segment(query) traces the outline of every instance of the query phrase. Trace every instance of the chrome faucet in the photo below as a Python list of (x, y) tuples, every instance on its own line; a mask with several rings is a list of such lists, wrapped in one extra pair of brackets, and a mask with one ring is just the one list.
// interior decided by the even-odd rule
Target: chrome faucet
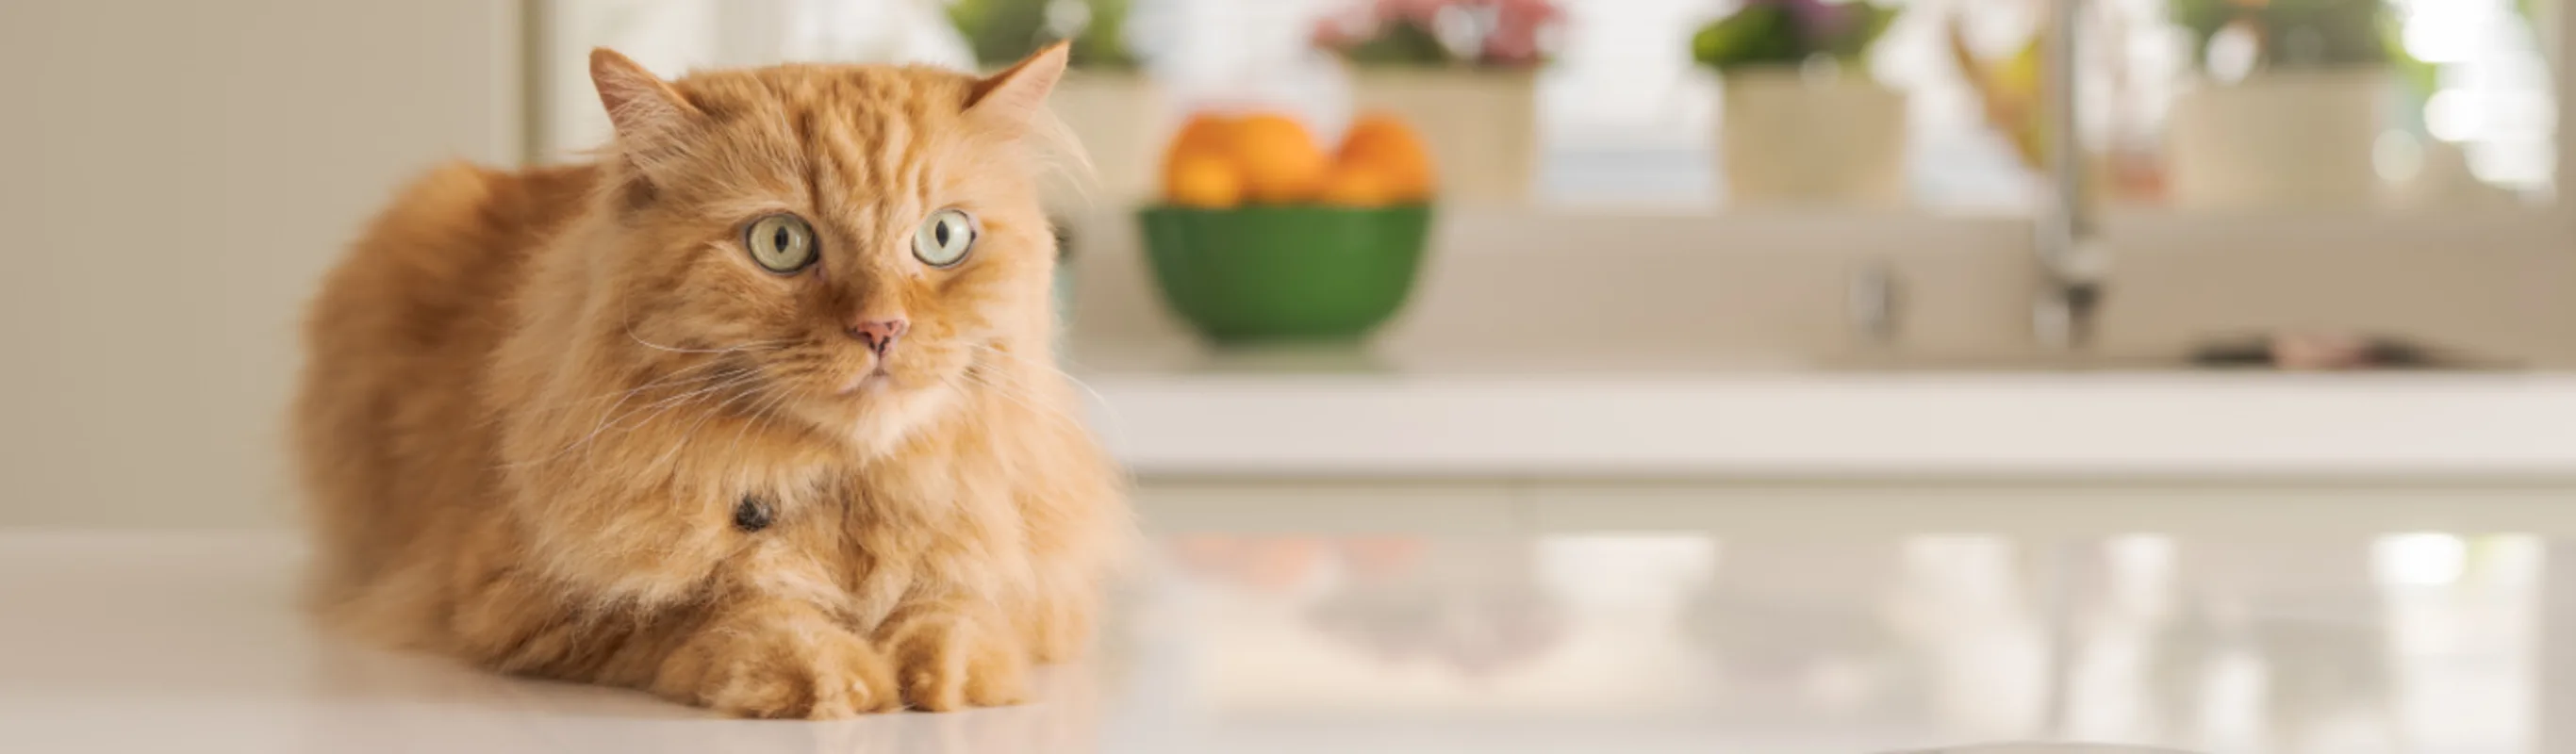
[(2042, 289), (2034, 295), (2033, 321), (2034, 337), (2044, 348), (2075, 349), (2088, 343), (2109, 265), (2109, 252), (2098, 236), (2086, 190), (2082, 140), (2077, 131), (2078, 57), (2085, 0), (2061, 0), (2048, 4), (2050, 16), (2045, 37), (2044, 73), (2046, 92), (2042, 99), (2042, 129), (2048, 166), (2048, 190), (2044, 192), (2034, 222), (2033, 248), (2042, 273)]

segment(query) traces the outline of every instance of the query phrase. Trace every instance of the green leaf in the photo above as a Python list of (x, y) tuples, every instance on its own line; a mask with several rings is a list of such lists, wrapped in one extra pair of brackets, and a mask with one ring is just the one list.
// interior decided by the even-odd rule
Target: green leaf
[[(985, 65), (997, 65), (1019, 60), (1058, 38), (1047, 26), (1046, 10), (1050, 0), (956, 0), (948, 5), (949, 18), (965, 37), (974, 56)], [(1097, 68), (1132, 68), (1136, 63), (1122, 36), (1130, 0), (1083, 0), (1090, 10), (1090, 21), (1072, 41), (1071, 64), (1076, 67)]]
[(1722, 71), (1752, 67), (1777, 66), (1797, 66), (1816, 56), (1826, 56), (1849, 64), (1865, 57), (1868, 50), (1892, 23), (1898, 12), (1890, 8), (1856, 0), (1851, 5), (1852, 12), (1861, 14), (1844, 33), (1813, 41), (1798, 26), (1798, 18), (1792, 11), (1774, 4), (1752, 4), (1702, 27), (1692, 38), (1692, 51), (1695, 62)]
[(1354, 64), (1368, 66), (1442, 66), (1455, 62), (1455, 56), (1433, 33), (1411, 22), (1399, 21), (1387, 25), (1374, 37), (1342, 51), (1344, 58)]
[(2210, 41), (2223, 30), (2243, 22), (2256, 32), (2263, 65), (2285, 67), (2324, 67), (2388, 62), (2396, 48), (2385, 29), (2389, 15), (2380, 0), (2172, 0), (2171, 18), (2192, 34), (2194, 60), (2205, 63)]

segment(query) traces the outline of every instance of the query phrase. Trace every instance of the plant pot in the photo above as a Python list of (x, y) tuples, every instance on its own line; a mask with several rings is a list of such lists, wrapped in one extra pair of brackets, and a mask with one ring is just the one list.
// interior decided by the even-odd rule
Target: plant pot
[(2166, 148), (2174, 204), (2185, 207), (2345, 207), (2369, 204), (2380, 189), (2372, 151), (2384, 127), (2382, 117), (2391, 93), (2386, 69), (2375, 64), (2339, 67), (2261, 71), (2236, 84), (2207, 83), (2176, 98), (2169, 116)]
[(1154, 194), (1162, 145), (1169, 134), (1161, 91), (1153, 81), (1134, 71), (1069, 70), (1049, 96), (1049, 106), (1084, 147), (1093, 169), (1092, 181), (1071, 180), (1069, 176), (1054, 178), (1048, 188), (1049, 204), (1063, 209), (1091, 204), (1114, 206), (1134, 203)]
[(1810, 203), (1898, 204), (1906, 199), (1907, 100), (1903, 94), (1860, 76), (1842, 76), (1823, 83), (1811, 82), (1795, 68), (1734, 70), (1723, 76), (1718, 158), (1731, 202), (1751, 204)]
[(1464, 68), (1358, 68), (1353, 77), (1354, 112), (1385, 111), (1397, 115), (1418, 129), (1428, 144), (1438, 172), (1440, 194), (1444, 201), (1490, 204), (1525, 203), (1531, 195), (1539, 158), (1535, 73), (1527, 70), (1495, 70)]
[(1158, 286), (1171, 309), (1210, 339), (1222, 343), (1353, 340), (1369, 334), (1400, 310), (1417, 278), (1433, 215), (1427, 204), (1381, 208), (1344, 208), (1320, 206), (1261, 206), (1218, 210), (1159, 206), (1139, 212), (1147, 254)]

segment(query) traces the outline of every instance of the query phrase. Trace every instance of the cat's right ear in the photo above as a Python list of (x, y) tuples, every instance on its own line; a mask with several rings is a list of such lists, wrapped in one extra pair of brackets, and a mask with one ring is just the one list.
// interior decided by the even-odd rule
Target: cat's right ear
[(619, 148), (640, 163), (650, 163), (652, 157), (672, 147), (698, 112), (675, 88), (628, 57), (607, 48), (594, 48), (590, 57), (591, 78), (615, 131)]

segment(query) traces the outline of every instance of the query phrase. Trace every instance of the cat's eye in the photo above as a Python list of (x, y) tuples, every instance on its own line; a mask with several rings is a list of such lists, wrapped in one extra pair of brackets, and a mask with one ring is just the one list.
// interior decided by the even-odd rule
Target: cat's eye
[(928, 217), (917, 230), (913, 243), (914, 255), (925, 264), (942, 268), (955, 266), (963, 261), (972, 250), (979, 234), (974, 218), (962, 210), (951, 208), (939, 210)]
[(752, 223), (745, 233), (744, 243), (751, 258), (764, 269), (779, 274), (794, 274), (813, 264), (818, 258), (816, 239), (810, 225), (795, 215), (777, 214), (764, 217)]

